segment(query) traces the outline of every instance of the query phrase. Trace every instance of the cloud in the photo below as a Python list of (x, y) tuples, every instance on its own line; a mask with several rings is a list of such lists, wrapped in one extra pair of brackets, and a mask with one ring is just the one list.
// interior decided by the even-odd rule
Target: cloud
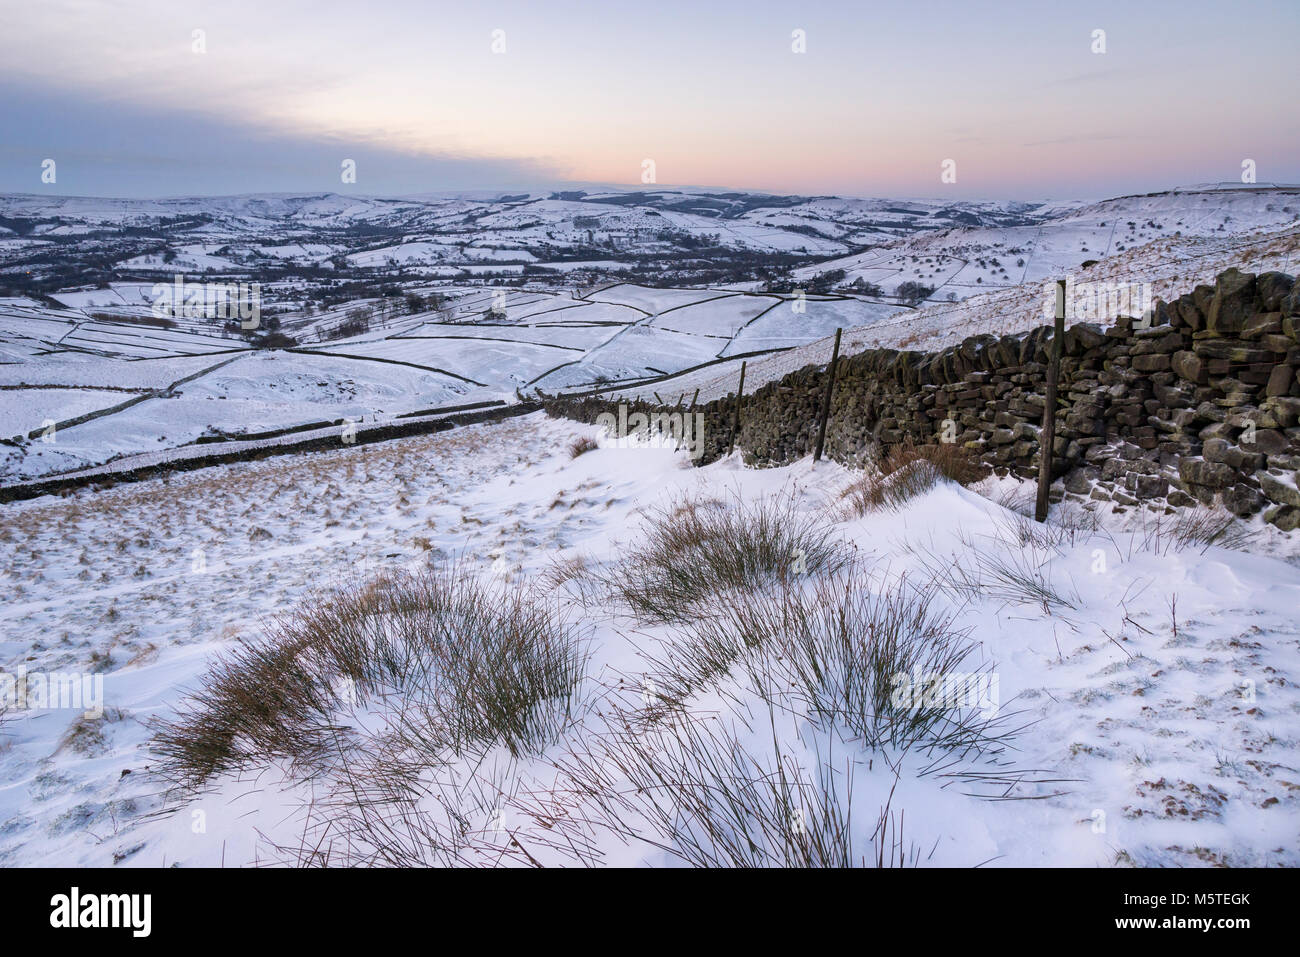
[[(250, 129), (222, 117), (191, 111), (129, 105), (70, 92), (11, 82), (0, 84), (0, 128), (7, 130), (5, 145), (0, 148), (0, 191), (132, 197), (311, 190), (353, 191), (372, 195), (468, 189), (544, 189), (558, 183), (562, 178), (555, 164), (531, 158), (493, 158), (457, 153), (388, 149), (375, 138), (301, 134), (278, 135), (263, 129)], [(41, 162), (48, 157), (57, 162), (57, 182), (51, 186), (40, 182)], [(340, 182), (341, 163), (347, 158), (357, 162), (357, 183), (349, 186)]]

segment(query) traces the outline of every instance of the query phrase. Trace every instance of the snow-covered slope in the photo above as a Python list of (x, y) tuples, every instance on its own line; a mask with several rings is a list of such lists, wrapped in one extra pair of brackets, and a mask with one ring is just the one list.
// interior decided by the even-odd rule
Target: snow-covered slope
[[(852, 518), (839, 511), (839, 491), (854, 477), (832, 463), (746, 471), (736, 458), (691, 470), (681, 452), (602, 440), (594, 429), (538, 416), (325, 454), (293, 455), (111, 489), (4, 506), (0, 539), (8, 596), (0, 659), (7, 671), (87, 673), (102, 680), (102, 714), (85, 717), (75, 709), (9, 712), (0, 727), (0, 861), (7, 865), (238, 866), (275, 862), (344, 863), (365, 859), (366, 847), (349, 845), (339, 779), (327, 774), (307, 781), (279, 761), (216, 777), (202, 793), (165, 796), (151, 773), (149, 721), (173, 717), (216, 656), (261, 633), (264, 616), (308, 600), (316, 588), (455, 555), (501, 589), (526, 588), (556, 560), (615, 570), (650, 507), (699, 498), (751, 505), (784, 491), (801, 515), (828, 515), (880, 594), (920, 583), (934, 570), (1016, 558), (1031, 549), (1035, 571), (1066, 603), (1050, 607), (1003, 588), (972, 596), (946, 586), (932, 592), (931, 612), (949, 614), (974, 643), (969, 666), (998, 676), (990, 705), (1015, 733), (996, 760), (869, 747), (793, 697), (772, 714), (739, 668), (682, 700), (689, 726), (729, 735), (760, 767), (828, 785), (847, 810), (848, 840), (868, 863), (883, 814), (887, 854), (921, 865), (1298, 865), (1300, 693), (1295, 622), (1300, 580), (1277, 533), (1244, 551), (1176, 547), (1171, 537), (1112, 524), (1092, 534), (1057, 510), (1049, 544), (1025, 545), (1020, 517), (995, 502), (1024, 496), (1007, 483), (971, 491), (943, 484), (896, 510)], [(601, 736), (659, 713), (654, 660), (691, 643), (691, 627), (637, 625), (618, 604), (551, 580), (542, 590), (587, 628), (591, 653), (572, 724), (555, 746), (518, 758), (493, 747), (427, 766), (414, 802), (439, 821), (457, 814), (464, 863), (680, 864), (672, 834), (611, 832), (567, 780), (575, 755), (598, 755)], [(401, 697), (339, 714), (365, 741), (381, 741)], [(598, 438), (604, 447), (572, 459), (566, 446), (578, 436)], [(446, 855), (419, 841), (406, 853), (445, 863)]]
[(1278, 230), (1300, 222), (1300, 187), (1219, 188), (1211, 187), (1114, 198), (1090, 204), (1067, 204), (1036, 210), (1038, 221), (1019, 225), (982, 225), (925, 232), (852, 256), (797, 269), (795, 275), (803, 280), (831, 270), (844, 270), (846, 283), (859, 278), (891, 291), (907, 281), (931, 288), (930, 301), (960, 300), (990, 290), (1049, 280), (1080, 271), (1085, 262), (1111, 259), (1154, 242), (1227, 238)]
[[(1045, 281), (1031, 281), (1001, 290), (975, 295), (957, 302), (927, 305), (854, 329), (846, 324), (840, 352), (845, 355), (871, 348), (936, 350), (977, 334), (1007, 334), (1051, 323), (1050, 288), (1054, 279), (1069, 277), (1081, 283), (1122, 286), (1147, 283), (1152, 298), (1173, 299), (1200, 284), (1212, 284), (1218, 274), (1231, 267), (1257, 273), (1273, 270), (1293, 273), (1300, 258), (1300, 227), (1293, 223), (1284, 229), (1233, 236), (1176, 237), (1155, 241), (1111, 256), (1085, 269), (1065, 269)], [(750, 360), (746, 376), (746, 391), (808, 365), (823, 364), (830, 360), (834, 336), (771, 356)], [(708, 369), (656, 386), (662, 393), (700, 392), (699, 401), (709, 401), (735, 391), (737, 362), (711, 373)], [(633, 386), (615, 393), (649, 397), (646, 389)]]

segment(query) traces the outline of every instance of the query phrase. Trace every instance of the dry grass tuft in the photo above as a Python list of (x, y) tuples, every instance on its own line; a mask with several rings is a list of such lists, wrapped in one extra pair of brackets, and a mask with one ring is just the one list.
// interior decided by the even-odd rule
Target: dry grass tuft
[(568, 720), (586, 660), (585, 643), (570, 622), (553, 607), (522, 590), (496, 588), (452, 565), (390, 574), (307, 601), (276, 620), (260, 641), (242, 644), (217, 662), (174, 720), (157, 724), (154, 743), (164, 777), (194, 787), (217, 773), (280, 757), (312, 769), (347, 735), (344, 713), (375, 699), (397, 697), (399, 712), (392, 735), (406, 746), (428, 753), (502, 744), (514, 755), (534, 752), (556, 738)]
[(593, 743), (592, 750), (570, 755), (563, 763), (567, 776), (566, 797), (579, 802), (584, 817), (577, 823), (571, 816), (558, 822), (574, 847), (598, 830), (609, 831), (625, 841), (645, 843), (687, 864), (699, 867), (801, 867), (912, 866), (920, 862), (920, 849), (903, 839), (900, 817), (891, 812), (888, 798), (876, 818), (864, 827), (855, 818), (851, 780), (828, 757), (819, 755), (814, 768), (803, 768), (800, 757), (771, 737), (767, 747), (755, 747), (755, 732), (785, 717), (772, 703), (736, 717), (735, 722), (704, 721), (684, 710), (670, 709), (649, 727), (619, 723)]
[(842, 497), (848, 500), (850, 516), (859, 516), (883, 508), (895, 509), (932, 489), (942, 480), (954, 481), (964, 486), (971, 485), (987, 476), (988, 470), (972, 453), (954, 444), (940, 444), (920, 446), (904, 443), (891, 447), (875, 466), (846, 489)]
[(747, 502), (736, 496), (730, 501), (694, 499), (650, 511), (640, 537), (633, 542), (608, 581), (611, 590), (623, 599), (640, 619), (653, 622), (689, 622), (699, 617), (704, 600), (735, 591), (744, 591), (793, 576), (834, 570), (847, 560), (846, 546), (835, 536), (830, 525), (819, 516), (800, 510), (791, 496), (783, 495)]
[(590, 437), (583, 436), (576, 439), (569, 444), (568, 449), (571, 458), (576, 458), (588, 452), (593, 451), (599, 448), (598, 442)]
[(914, 675), (989, 675), (977, 662), (977, 644), (943, 611), (936, 588), (916, 589), (904, 583), (884, 591), (862, 570), (851, 565), (818, 579), (810, 588), (790, 581), (730, 597), (727, 603), (692, 627), (690, 640), (670, 645), (654, 664), (656, 686), (664, 688), (666, 700), (681, 700), (729, 673), (747, 678), (752, 688), (786, 688), (810, 717), (837, 725), (868, 748), (938, 748), (944, 752), (982, 750), (1003, 734), (993, 735), (994, 714), (942, 704), (919, 706), (900, 691)]

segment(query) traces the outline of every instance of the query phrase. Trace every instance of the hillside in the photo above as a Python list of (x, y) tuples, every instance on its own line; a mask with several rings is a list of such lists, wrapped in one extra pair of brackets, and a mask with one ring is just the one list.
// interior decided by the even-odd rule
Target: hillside
[[(1183, 320), (1133, 338), (1075, 331), (1064, 367), (1060, 455), (1071, 467), (1042, 525), (1028, 518), (1044, 365), (1037, 338), (915, 377), (877, 376), (875, 348), (934, 353), (978, 333), (1014, 334), (1044, 324), (1051, 281), (1131, 287), (1171, 300), (1229, 270), (1294, 272), (1300, 249), (1294, 190), (1208, 188), (1084, 203), (950, 203), (598, 188), (553, 194), (348, 198), (333, 194), (134, 201), (0, 197), (0, 529), (8, 627), (0, 640), (4, 677), (78, 676), (91, 698), (72, 710), (0, 706), (0, 864), (117, 867), (297, 865), (648, 866), (1296, 866), (1297, 668), (1295, 299), (1273, 279), (1267, 295), (1229, 272), (1239, 323), (1224, 337)], [(535, 410), (546, 406), (709, 405), (703, 459), (658, 437), (617, 434)], [(844, 328), (845, 376), (826, 460), (813, 464), (807, 442), (835, 329)], [(239, 283), (259, 288), (255, 324), (203, 309), (158, 313), (160, 298)], [(726, 449), (741, 363), (753, 412), (734, 455)], [(966, 430), (947, 450), (915, 451), (945, 414)]]
[[(293, 455), (104, 490), (3, 506), (9, 597), (3, 655), (34, 673), (89, 671), (102, 680), (102, 714), (7, 716), (0, 759), (0, 862), (10, 866), (228, 866), (283, 864), (647, 865), (800, 863), (801, 835), (844, 828), (812, 861), (895, 866), (1295, 866), (1297, 674), (1294, 612), (1300, 596), (1285, 537), (1256, 538), (1245, 551), (1203, 543), (1185, 530), (1139, 522), (1079, 528), (1063, 510), (1044, 528), (1023, 518), (1027, 489), (1010, 480), (966, 488), (940, 481), (896, 508), (853, 514), (840, 494), (861, 476), (828, 462), (754, 471), (731, 459), (693, 470), (671, 448), (611, 442), (592, 428), (535, 414), (512, 422), (311, 455)], [(453, 561), (503, 609), (528, 595), (568, 623), (554, 637), (586, 650), (577, 685), (538, 705), (540, 735), (517, 749), (477, 739), (435, 750), (418, 682), (371, 685), (325, 709), (340, 751), (322, 767), (255, 736), (250, 756), (215, 769), (196, 791), (163, 792), (155, 774), (178, 764), (150, 746), (157, 721), (187, 720), (195, 692), (222, 699), (208, 669), (266, 633), (267, 614), (352, 608), (356, 587)], [(754, 516), (762, 508), (821, 547), (840, 542), (855, 559), (853, 628), (920, 615), (918, 633), (950, 650), (949, 667), (983, 678), (964, 731), (929, 730), (891, 745), (866, 737), (860, 718), (816, 694), (857, 693), (850, 661), (832, 665), (821, 693), (782, 670), (791, 659), (761, 645), (680, 691), (708, 634), (701, 623), (731, 607), (758, 617), (766, 606), (758, 586), (720, 598), (657, 590), (657, 608), (684, 608), (692, 617), (665, 622), (627, 605), (617, 586), (636, 580), (633, 547), (683, 508)], [(798, 585), (826, 601), (844, 601), (844, 577), (826, 579), (815, 564)], [(1050, 601), (1007, 578), (1028, 553)], [(662, 773), (678, 784), (619, 802)], [(280, 684), (250, 680), (247, 693), (269, 703)], [(790, 789), (765, 799), (779, 763)], [(582, 437), (600, 446), (573, 459), (567, 446)], [(416, 747), (401, 729), (423, 729)]]
[[(1147, 284), (1153, 297), (1181, 292), (1235, 264), (1251, 270), (1287, 269), (1296, 250), (1298, 191), (1288, 188), (1228, 189), (1213, 187), (1084, 203), (959, 203), (795, 197), (701, 191), (580, 191), (545, 196), (348, 198), (333, 194), (132, 201), (0, 196), (0, 221), (11, 235), (0, 243), (0, 283), (19, 275), (32, 292), (0, 298), (0, 437), (0, 480), (9, 483), (192, 446), (196, 441), (262, 435), (310, 426), (346, 427), (463, 405), (596, 389), (633, 397), (708, 401), (734, 391), (743, 360), (748, 391), (802, 366), (827, 361), (833, 330), (845, 328), (845, 353), (877, 346), (935, 348), (980, 332), (1008, 333), (1044, 322), (1044, 282), (1062, 275), (1092, 283)], [(208, 312), (157, 321), (155, 303), (180, 273), (186, 288), (259, 287), (261, 318), (253, 333)], [(693, 254), (784, 279), (682, 287), (658, 283)], [(636, 249), (636, 257), (597, 265), (573, 258), (589, 232), (598, 245)], [(114, 278), (90, 285), (60, 285), (69, 263), (101, 262)], [(267, 330), (286, 338), (279, 348), (258, 348)], [(920, 299), (898, 295), (906, 282), (923, 287)], [(652, 219), (667, 233), (646, 233)], [(546, 264), (555, 273), (521, 271)]]

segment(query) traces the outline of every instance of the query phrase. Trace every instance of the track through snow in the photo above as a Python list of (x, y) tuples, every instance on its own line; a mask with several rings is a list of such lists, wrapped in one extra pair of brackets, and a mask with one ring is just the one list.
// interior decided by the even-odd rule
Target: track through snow
[[(0, 546), (7, 600), (0, 662), (8, 673), (92, 672), (103, 676), (104, 717), (86, 721), (74, 710), (9, 712), (0, 722), (0, 865), (245, 865), (282, 859), (274, 845), (294, 845), (311, 826), (303, 807), (321, 786), (287, 781), (280, 766), (220, 778), (198, 796), (166, 799), (148, 769), (146, 720), (170, 716), (216, 655), (319, 587), (457, 554), (482, 572), (526, 581), (556, 560), (583, 554), (596, 564), (616, 562), (645, 508), (698, 494), (751, 500), (786, 490), (802, 510), (825, 510), (854, 476), (831, 463), (746, 471), (734, 458), (697, 469), (668, 449), (611, 444), (571, 460), (567, 444), (596, 430), (540, 415), (310, 456), (291, 455), (101, 491), (13, 504), (0, 509)], [(940, 593), (1000, 676), (1001, 705), (1025, 727), (998, 773), (1023, 774), (1023, 784), (982, 790), (968, 778), (919, 777), (903, 762), (897, 781), (880, 756), (849, 740), (835, 743), (834, 764), (852, 777), (855, 812), (867, 834), (891, 789), (920, 863), (957, 865), (1300, 864), (1300, 650), (1294, 614), (1300, 603), (1298, 566), (1264, 554), (1277, 538), (1244, 551), (1146, 549), (1130, 534), (1114, 529), (1048, 554), (1042, 567), (1074, 607), (1053, 610), (1013, 599)], [(887, 586), (920, 575), (927, 560), (948, 567), (974, 560), (973, 541), (996, 553), (1017, 518), (974, 491), (943, 485), (896, 512), (881, 512), (837, 524)], [(592, 630), (588, 722), (598, 723), (621, 678), (635, 686), (653, 642), (682, 640), (671, 628), (644, 629), (599, 601), (581, 611)], [(517, 764), (491, 757), (493, 781), (513, 783), (510, 831), (544, 863), (567, 863), (530, 836), (539, 826), (522, 807), (556, 778), (549, 753)], [(667, 865), (674, 861), (651, 846), (596, 836), (591, 861)], [(792, 715), (757, 735), (810, 759), (816, 730), (806, 716)], [(704, 695), (690, 703), (704, 722), (725, 711), (724, 697)], [(472, 810), (473, 827), (486, 830), (493, 808)], [(501, 863), (526, 863), (503, 848)]]

